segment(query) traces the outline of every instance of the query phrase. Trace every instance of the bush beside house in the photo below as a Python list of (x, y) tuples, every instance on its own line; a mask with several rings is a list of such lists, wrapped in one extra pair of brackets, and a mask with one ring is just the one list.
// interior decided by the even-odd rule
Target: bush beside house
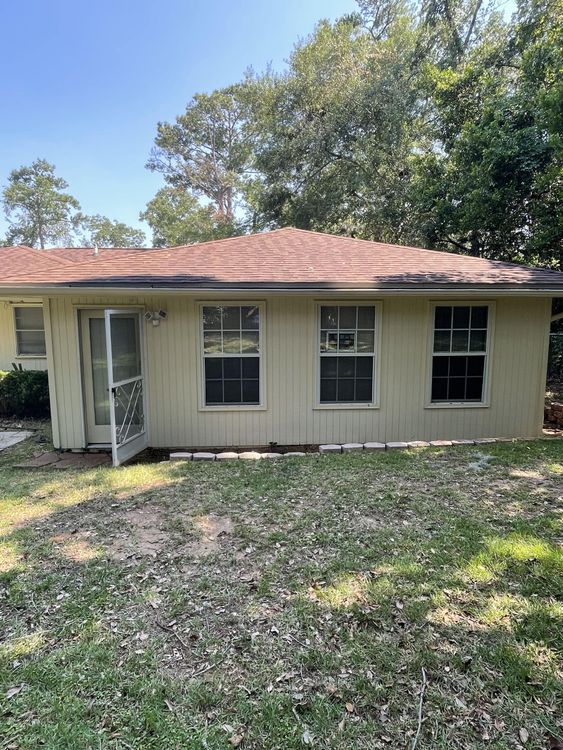
[(48, 418), (50, 414), (48, 376), (46, 371), (18, 370), (9, 371), (0, 371), (0, 416), (24, 418)]

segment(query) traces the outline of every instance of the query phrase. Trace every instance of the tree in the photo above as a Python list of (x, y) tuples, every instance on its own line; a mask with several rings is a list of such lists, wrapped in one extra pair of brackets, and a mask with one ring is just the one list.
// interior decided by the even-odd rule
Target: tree
[(158, 246), (170, 246), (200, 242), (232, 236), (241, 232), (241, 227), (233, 220), (229, 220), (219, 215), (212, 205), (205, 206), (201, 205), (195, 196), (178, 187), (165, 187), (158, 191), (155, 197), (148, 203), (145, 211), (140, 214), (140, 218), (148, 223), (153, 232), (153, 245)]
[(245, 83), (208, 94), (196, 94), (186, 108), (185, 113), (177, 117), (175, 123), (158, 123), (154, 147), (147, 165), (152, 171), (161, 172), (169, 186), (180, 189), (197, 197), (202, 197), (210, 201), (219, 220), (233, 223), (238, 203), (242, 203), (245, 181), (250, 172), (252, 152), (249, 128), (249, 110), (245, 92)]
[(22, 243), (33, 247), (38, 246), (43, 249), (47, 243), (69, 243), (73, 230), (74, 212), (80, 208), (78, 201), (66, 191), (68, 185), (65, 180), (55, 175), (55, 167), (44, 159), (37, 159), (29, 166), (24, 166), (11, 172), (6, 186), (3, 191), (3, 204), (9, 224), (7, 239), (10, 244)]
[(321, 22), (312, 36), (294, 50), (286, 75), (263, 80), (256, 107), (259, 133), (256, 164), (264, 178), (256, 199), (264, 224), (291, 224), (301, 227), (378, 239), (406, 240), (410, 237), (405, 191), (409, 183), (409, 161), (414, 139), (416, 96), (408, 73), (415, 40), (413, 25), (401, 1), (378, 5), (378, 15), (368, 19), (370, 2), (362, 4), (362, 13), (349, 16), (334, 24)]
[(99, 214), (90, 216), (80, 214), (76, 218), (76, 223), (82, 231), (82, 240), (86, 246), (113, 247), (143, 247), (146, 242), (146, 237), (143, 231), (129, 226), (124, 223), (110, 219)]

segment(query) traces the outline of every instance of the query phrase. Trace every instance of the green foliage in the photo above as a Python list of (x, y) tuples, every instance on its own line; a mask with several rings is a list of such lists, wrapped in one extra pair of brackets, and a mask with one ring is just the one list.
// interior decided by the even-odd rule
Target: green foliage
[(86, 246), (113, 247), (144, 247), (146, 240), (145, 235), (143, 231), (129, 226), (121, 222), (112, 220), (106, 217), (99, 215), (88, 216), (80, 214), (77, 220), (82, 230), (82, 238)]
[(68, 185), (65, 180), (55, 175), (55, 166), (42, 159), (37, 159), (29, 166), (24, 166), (11, 172), (6, 186), (3, 191), (3, 202), (6, 215), (9, 222), (7, 237), (8, 244), (23, 244), (44, 248), (47, 243), (56, 243), (64, 242), (68, 245), (73, 229), (74, 211), (79, 210), (79, 203), (75, 198), (66, 192)]
[(21, 418), (41, 418), (48, 417), (50, 413), (48, 375), (46, 371), (37, 371), (16, 369), (8, 372), (0, 372), (0, 414), (11, 417), (13, 416)]
[(197, 197), (208, 199), (215, 210), (217, 221), (234, 222), (235, 210), (244, 190), (245, 180), (249, 174), (252, 151), (252, 140), (249, 125), (249, 107), (244, 83), (207, 94), (196, 94), (182, 115), (177, 117), (174, 124), (159, 122), (153, 151), (147, 165), (149, 169), (162, 173), (167, 184)]
[(229, 237), (239, 233), (240, 229), (233, 219), (229, 220), (220, 216), (212, 205), (203, 206), (194, 195), (180, 187), (169, 186), (160, 189), (156, 195), (147, 205), (145, 211), (141, 213), (140, 218), (148, 223), (153, 232), (153, 245), (157, 247), (164, 246), (173, 246)]
[(548, 380), (552, 380), (559, 383), (563, 380), (563, 333), (553, 334), (550, 337), (550, 342), (548, 364)]

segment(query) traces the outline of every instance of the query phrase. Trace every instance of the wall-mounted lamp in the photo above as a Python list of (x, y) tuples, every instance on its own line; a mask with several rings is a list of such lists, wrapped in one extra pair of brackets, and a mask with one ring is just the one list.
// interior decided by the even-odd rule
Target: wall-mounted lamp
[(156, 327), (160, 325), (161, 320), (165, 320), (167, 317), (167, 312), (163, 310), (156, 311), (149, 311), (145, 312), (144, 317), (147, 322), (152, 320), (152, 325)]

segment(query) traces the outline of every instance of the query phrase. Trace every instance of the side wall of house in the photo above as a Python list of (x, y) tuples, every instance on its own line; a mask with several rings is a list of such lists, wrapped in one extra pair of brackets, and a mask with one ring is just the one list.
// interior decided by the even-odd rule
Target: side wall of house
[[(0, 299), (0, 370), (11, 370), (13, 363), (21, 365), (23, 369), (30, 370), (47, 370), (47, 357), (17, 357), (15, 326), (14, 323), (14, 304), (8, 299)], [(28, 304), (34, 300), (21, 300), (22, 304)]]
[[(51, 331), (49, 346), (53, 388), (57, 406), (59, 440), (61, 448), (83, 447), (83, 430), (77, 312), (79, 306), (108, 305), (141, 305), (150, 310), (166, 309), (168, 316), (158, 327), (146, 326), (144, 336), (146, 352), (149, 441), (153, 447), (193, 447), (266, 445), (271, 441), (282, 444), (314, 444), (328, 442), (501, 437), (529, 437), (541, 434), (551, 300), (542, 298), (499, 298), (494, 301), (494, 320), (489, 370), (490, 398), (488, 407), (428, 408), (430, 364), (431, 300), (427, 298), (399, 297), (380, 299), (379, 361), (377, 365), (379, 408), (316, 408), (317, 344), (316, 301), (331, 301), (326, 297), (249, 295), (238, 302), (264, 302), (263, 345), (266, 407), (262, 410), (239, 408), (215, 411), (201, 410), (201, 367), (199, 301), (211, 299), (169, 295), (125, 298), (56, 297), (49, 300)], [(235, 296), (226, 294), (215, 302), (235, 302)]]

